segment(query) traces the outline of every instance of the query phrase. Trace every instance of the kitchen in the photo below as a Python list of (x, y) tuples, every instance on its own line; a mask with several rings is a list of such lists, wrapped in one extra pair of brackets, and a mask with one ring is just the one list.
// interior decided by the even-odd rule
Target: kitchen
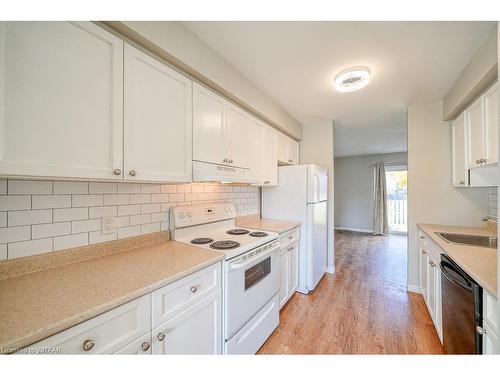
[[(302, 301), (312, 305), (321, 287), (338, 277), (334, 223), (334, 164), (336, 127), (331, 119), (304, 126), (231, 65), (238, 64), (210, 47), (209, 39), (219, 36), (207, 22), (87, 21), (7, 22), (0, 24), (3, 108), (0, 170), (0, 349), (3, 354), (254, 354), (272, 354), (269, 343), (285, 334), (288, 312)], [(473, 35), (443, 86), (445, 95), (435, 101), (407, 104), (409, 205), (408, 274), (404, 294), (416, 294), (442, 353), (498, 354), (497, 247), (498, 187), (498, 31), (496, 22), (450, 25)], [(377, 69), (356, 66), (335, 72), (343, 90), (363, 89), (377, 79)], [(435, 174), (433, 200), (429, 196), (429, 180), (421, 176)], [(437, 159), (441, 167), (428, 171), (432, 160)], [(459, 306), (464, 316), (454, 313)]]

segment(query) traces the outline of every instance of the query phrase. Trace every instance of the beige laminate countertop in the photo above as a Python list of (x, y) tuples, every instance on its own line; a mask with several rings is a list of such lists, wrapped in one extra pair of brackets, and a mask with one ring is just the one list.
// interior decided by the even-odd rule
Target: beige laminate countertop
[(236, 225), (252, 229), (274, 232), (281, 234), (289, 230), (297, 227), (301, 225), (301, 222), (291, 221), (287, 221), (266, 219), (262, 219), (257, 215), (251, 215), (242, 217), (236, 219)]
[(445, 241), (434, 232), (442, 232), (475, 235), (496, 235), (496, 233), (483, 227), (463, 227), (442, 225), (426, 224), (419, 224), (417, 225), (448, 255), (478, 283), (491, 294), (496, 297), (497, 293), (497, 250), (484, 247), (454, 244)]
[(0, 350), (5, 353), (19, 349), (98, 315), (130, 301), (223, 259), (224, 255), (218, 252), (203, 249), (174, 241), (167, 241), (160, 243), (101, 257), (5, 279), (0, 280)]

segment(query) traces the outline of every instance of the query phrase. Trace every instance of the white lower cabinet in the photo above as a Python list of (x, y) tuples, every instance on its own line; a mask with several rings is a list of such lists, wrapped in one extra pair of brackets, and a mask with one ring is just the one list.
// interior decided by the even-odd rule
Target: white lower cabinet
[(153, 341), (152, 354), (220, 354), (222, 349), (221, 320), (221, 291), (218, 290), (187, 308), (153, 330)]
[(155, 291), (38, 342), (18, 351), (17, 354), (220, 354), (222, 350), (221, 267), (221, 263), (217, 263), (194, 273)]
[(488, 324), (483, 322), (484, 333), (482, 336), (483, 353), (481, 353), (485, 355), (496, 354), (500, 354), (500, 349), (497, 336), (493, 328), (491, 328)]
[(500, 344), (498, 340), (498, 323), (499, 317), (497, 300), (490, 294), (485, 290), (483, 290), (483, 326), (484, 332), (482, 336), (483, 344), (483, 354), (500, 354)]
[(298, 265), (299, 243), (299, 229), (296, 228), (281, 235), (279, 240), (281, 244), (280, 253), (280, 259), (281, 277), (279, 299), (280, 308), (283, 307), (296, 290), (298, 285)]

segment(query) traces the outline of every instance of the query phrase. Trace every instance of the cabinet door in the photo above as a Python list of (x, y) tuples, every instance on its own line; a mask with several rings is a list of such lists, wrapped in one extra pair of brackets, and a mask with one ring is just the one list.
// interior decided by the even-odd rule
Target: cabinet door
[(228, 160), (226, 129), (226, 102), (223, 98), (206, 88), (196, 83), (193, 83), (193, 160), (218, 164), (225, 164), (224, 160)]
[(467, 157), (466, 148), (466, 142), (467, 136), (466, 136), (465, 115), (462, 113), (452, 124), (452, 150), (453, 186), (458, 187), (469, 186), (468, 177)]
[(483, 353), (481, 353), (487, 355), (496, 354), (500, 354), (500, 350), (498, 346), (499, 345), (497, 335), (496, 335), (494, 330), (485, 322), (483, 322), (483, 327), (486, 331), (482, 336), (483, 349)]
[(287, 245), (282, 245), (280, 252), (280, 270), (281, 274), (280, 279), (280, 291), (279, 295), (280, 301), (280, 308), (284, 306), (289, 297), (288, 290), (289, 269), (288, 264), (289, 259), (288, 254), (288, 249)]
[(298, 142), (297, 142), (292, 139), (288, 138), (287, 143), (287, 162), (294, 165), (298, 164), (299, 156), (299, 147)]
[(481, 166), (481, 160), (484, 159), (484, 135), (485, 137), (484, 128), (484, 97), (482, 96), (474, 102), (465, 112), (468, 140), (468, 168), (475, 168)]
[(252, 120), (249, 114), (231, 103), (228, 103), (227, 108), (227, 117), (228, 151), (229, 164), (236, 167), (251, 169), (253, 165), (256, 138), (252, 124)]
[(279, 162), (286, 164), (288, 164), (288, 137), (280, 132), (276, 132), (277, 142), (277, 158)]
[(441, 289), (441, 271), (438, 264), (433, 267), (435, 286), (435, 294), (434, 292), (435, 297), (434, 322), (438, 335), (442, 343), (443, 342), (442, 327), (442, 301), (441, 294), (442, 296)]
[(151, 332), (148, 333), (139, 338), (116, 352), (114, 354), (137, 355), (148, 355), (152, 353), (151, 346)]
[(498, 120), (498, 84), (494, 84), (484, 95), (485, 119), (485, 154), (486, 164), (498, 163), (498, 129), (499, 125)]
[(85, 178), (122, 179), (121, 175), (114, 175), (113, 170), (122, 168), (123, 92), (123, 41), (90, 22), (5, 22), (0, 25), (0, 53), (3, 57), (3, 80), (0, 84), (1, 95), (4, 99), (3, 120), (0, 126), (0, 174), (8, 175)]
[(427, 266), (426, 264), (427, 270), (427, 297), (426, 301), (430, 314), (434, 322), (435, 312), (435, 274), (432, 265), (432, 260), (426, 255)]
[(220, 291), (218, 291), (180, 312), (169, 320), (153, 330), (153, 354), (220, 354), (222, 349), (221, 314), (221, 302)]
[(253, 121), (257, 141), (253, 153), (255, 157), (254, 162), (254, 167), (252, 168), (255, 177), (258, 181), (257, 186), (273, 186), (277, 185), (277, 169), (276, 146), (276, 134), (270, 127), (259, 121), (255, 120)]
[(191, 181), (192, 151), (192, 89), (191, 80), (180, 74), (157, 60), (129, 45), (125, 45), (124, 86), (124, 179), (166, 182), (170, 181), (183, 182)]
[(427, 276), (427, 258), (426, 253), (424, 248), (420, 248), (420, 256), (419, 254), (420, 264), (419, 266), (420, 270), (420, 287), (422, 295), (425, 301), (427, 301), (428, 295), (427, 290), (428, 292), (427, 281), (428, 283)]
[(288, 263), (289, 270), (288, 293), (289, 297), (291, 297), (297, 288), (298, 284), (298, 250), (299, 242), (290, 243), (290, 247), (288, 253), (289, 262)]

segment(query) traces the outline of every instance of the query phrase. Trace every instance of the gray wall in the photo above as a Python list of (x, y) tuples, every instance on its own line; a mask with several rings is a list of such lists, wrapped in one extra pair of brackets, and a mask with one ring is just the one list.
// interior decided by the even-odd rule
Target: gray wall
[(377, 162), (382, 161), (388, 163), (398, 163), (407, 161), (407, 153), (393, 153), (385, 154), (367, 155), (335, 158), (335, 227), (351, 229), (372, 232), (373, 228), (373, 207), (374, 185), (374, 172), (373, 165)]

